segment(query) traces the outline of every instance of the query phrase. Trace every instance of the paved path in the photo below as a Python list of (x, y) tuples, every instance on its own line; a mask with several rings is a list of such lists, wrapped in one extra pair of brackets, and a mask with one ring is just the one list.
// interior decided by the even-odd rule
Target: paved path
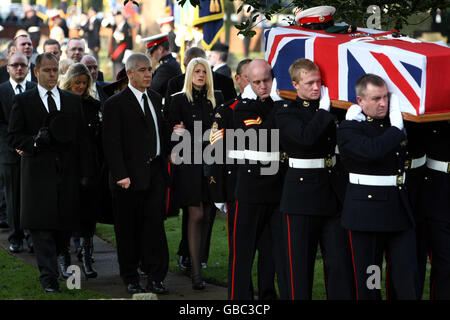
[[(81, 284), (83, 289), (88, 289), (105, 294), (109, 295), (114, 298), (131, 298), (131, 295), (126, 292), (126, 289), (119, 275), (119, 271), (115, 247), (109, 243), (97, 237), (94, 237), (94, 255), (95, 261), (94, 266), (99, 275), (96, 279), (91, 279), (87, 282), (83, 276)], [(223, 287), (207, 284), (206, 289), (202, 291), (194, 291), (191, 286), (191, 280), (185, 274), (169, 272), (166, 278), (165, 282), (169, 289), (169, 294), (165, 295), (158, 295), (158, 299), (163, 300), (181, 300), (185, 299), (194, 300), (226, 300), (227, 296), (227, 289)], [(35, 255), (25, 251), (14, 256), (36, 267), (36, 262)], [(7, 238), (8, 233), (1, 229), (0, 234), (0, 248), (7, 250), (9, 245)], [(76, 257), (72, 253), (72, 263), (81, 266)], [(141, 281), (142, 286), (146, 284), (146, 278)]]

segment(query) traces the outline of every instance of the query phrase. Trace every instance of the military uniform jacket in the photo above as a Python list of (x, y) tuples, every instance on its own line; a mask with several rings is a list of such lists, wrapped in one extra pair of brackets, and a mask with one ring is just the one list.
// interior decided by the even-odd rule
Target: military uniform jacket
[[(406, 151), (405, 136), (398, 128), (391, 126), (387, 115), (384, 119), (379, 120), (370, 118), (366, 121), (359, 122), (343, 120), (337, 132), (337, 140), (342, 162), (349, 173), (369, 175), (403, 175)], [(392, 186), (373, 186), (349, 183), (347, 188), (342, 215), (342, 224), (344, 228), (359, 231), (378, 232), (401, 231), (410, 228), (414, 225), (411, 208), (409, 204), (407, 192), (404, 185)]]
[(117, 26), (115, 27), (111, 41), (110, 48), (110, 52), (109, 52), (111, 56), (113, 61), (118, 62), (122, 62), (126, 49), (132, 50), (133, 46), (132, 31), (128, 23), (125, 23), (120, 30)]
[(90, 177), (93, 173), (90, 165), (92, 156), (87, 136), (86, 127), (81, 114), (81, 101), (78, 95), (59, 89), (61, 105), (61, 112), (67, 119), (62, 134), (68, 138), (66, 143), (52, 142), (50, 146), (34, 147), (34, 137), (45, 124), (49, 114), (39, 95), (38, 89), (34, 88), (16, 96), (11, 113), (8, 131), (8, 143), (12, 149), (24, 150), (21, 159), (21, 223), (24, 228), (33, 229), (62, 230), (76, 230), (79, 220), (79, 185), (80, 177)]
[[(198, 205), (203, 201), (210, 201), (208, 184), (216, 183), (210, 179), (211, 175), (209, 170), (209, 166), (205, 164), (202, 155), (209, 141), (203, 141), (199, 144), (198, 138), (194, 134), (194, 126), (196, 121), (201, 121), (202, 137), (207, 130), (211, 128), (215, 112), (211, 102), (207, 98), (205, 90), (199, 91), (193, 89), (193, 100), (191, 103), (187, 98), (185, 93), (181, 92), (173, 96), (171, 102), (169, 118), (169, 130), (182, 121), (186, 129), (190, 134), (191, 138), (189, 142), (190, 146), (190, 154), (186, 153), (184, 148), (181, 155), (184, 162), (173, 166), (174, 174), (174, 192), (181, 205)], [(215, 96), (216, 104), (221, 104), (223, 101), (223, 97), (220, 91), (215, 91)], [(178, 141), (171, 141), (172, 150), (178, 143), (182, 143), (184, 136)], [(200, 157), (201, 163), (194, 163), (196, 157)], [(202, 154), (198, 154), (201, 150)]]
[(173, 54), (169, 54), (160, 59), (160, 65), (156, 69), (153, 74), (152, 84), (149, 88), (157, 92), (163, 97), (165, 97), (169, 80), (177, 76), (182, 74), (180, 66), (176, 60), (172, 55)]
[[(279, 167), (277, 173), (272, 175), (261, 175), (262, 168), (270, 168), (271, 162), (266, 164), (259, 161), (251, 161), (245, 160), (245, 164), (237, 164), (237, 179), (235, 193), (235, 199), (246, 203), (265, 204), (272, 204), (280, 202), (283, 180), (283, 173), (285, 166), (278, 160)], [(236, 106), (234, 110), (234, 125), (235, 129), (242, 129), (247, 135), (251, 129), (256, 131), (257, 135), (261, 133), (260, 129), (267, 129), (267, 134), (268, 138), (266, 150), (259, 150), (250, 149), (253, 151), (262, 151), (267, 152), (280, 150), (272, 150), (270, 143), (270, 135), (273, 133), (271, 129), (276, 129), (275, 118), (275, 114), (280, 105), (273, 102), (271, 98), (268, 98), (263, 101), (250, 99), (242, 99)], [(245, 144), (245, 149), (250, 150), (247, 138)], [(235, 150), (239, 150), (241, 146), (237, 145)], [(257, 146), (260, 146), (259, 138)]]
[[(319, 100), (306, 101), (297, 97), (297, 101), (282, 102), (283, 106), (277, 113), (276, 118), (277, 125), (280, 131), (280, 142), (284, 150), (290, 158), (309, 159), (326, 158), (331, 159), (334, 155), (336, 143), (336, 119), (334, 115), (327, 111), (319, 109)], [(333, 186), (333, 179), (336, 179), (335, 168), (312, 169), (289, 167), (285, 178), (280, 207), (281, 211), (290, 214), (315, 215), (329, 216), (336, 215), (338, 206), (337, 199)]]
[[(425, 213), (425, 218), (432, 220), (450, 223), (450, 165), (447, 163), (447, 173), (427, 168), (423, 187), (424, 193), (424, 198), (422, 202), (423, 207), (422, 209)], [(422, 131), (426, 138), (426, 158), (446, 162), (450, 162), (450, 125), (449, 121), (439, 121), (424, 124), (424, 130)]]
[(235, 149), (229, 147), (232, 146), (232, 141), (228, 146), (227, 135), (227, 129), (234, 129), (233, 118), (233, 110), (240, 100), (240, 95), (239, 97), (223, 104), (216, 108), (215, 111), (214, 121), (211, 129), (210, 144), (216, 148), (221, 150), (222, 155), (221, 163), (215, 163), (211, 168), (211, 174), (217, 183), (211, 185), (211, 195), (215, 203), (216, 202), (227, 202), (231, 203), (235, 201), (234, 193), (236, 184), (236, 164), (234, 159), (229, 157), (230, 156), (229, 152)]

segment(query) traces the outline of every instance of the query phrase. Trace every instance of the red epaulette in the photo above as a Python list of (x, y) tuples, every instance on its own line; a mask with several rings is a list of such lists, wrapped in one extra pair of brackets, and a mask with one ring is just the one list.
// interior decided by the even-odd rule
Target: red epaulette
[(239, 99), (237, 99), (230, 105), (229, 106), (233, 111), (234, 109), (238, 103), (239, 101)]

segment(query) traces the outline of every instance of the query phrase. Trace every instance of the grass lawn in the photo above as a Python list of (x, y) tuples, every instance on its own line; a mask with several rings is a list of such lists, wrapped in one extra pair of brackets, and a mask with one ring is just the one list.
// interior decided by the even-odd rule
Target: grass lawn
[(38, 269), (16, 258), (6, 251), (7, 250), (0, 249), (0, 300), (24, 299), (25, 300), (81, 300), (94, 299), (109, 298), (108, 296), (88, 290), (68, 290), (64, 281), (60, 281), (61, 293), (53, 294), (46, 294), (43, 289), (39, 281), (39, 273)]

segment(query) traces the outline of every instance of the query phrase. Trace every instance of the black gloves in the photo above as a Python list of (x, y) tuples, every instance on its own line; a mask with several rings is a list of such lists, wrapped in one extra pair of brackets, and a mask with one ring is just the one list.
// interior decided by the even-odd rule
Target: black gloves
[(36, 147), (38, 147), (49, 146), (51, 143), (51, 138), (50, 133), (47, 127), (44, 127), (40, 128), (36, 136), (34, 136), (34, 142)]

